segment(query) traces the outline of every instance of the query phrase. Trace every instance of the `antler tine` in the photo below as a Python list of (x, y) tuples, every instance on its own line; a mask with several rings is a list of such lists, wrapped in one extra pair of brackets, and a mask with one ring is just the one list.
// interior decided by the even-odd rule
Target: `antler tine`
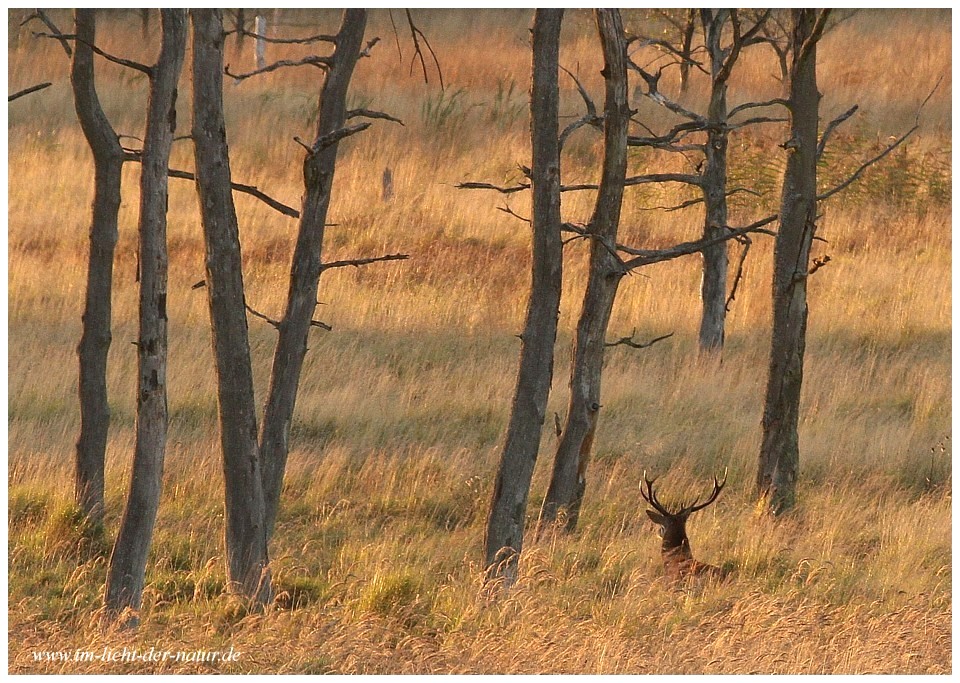
[[(653, 489), (653, 484), (656, 479), (656, 477), (652, 480), (647, 478), (646, 470), (643, 471), (643, 481), (640, 485), (640, 490), (642, 498), (645, 500), (660, 513), (669, 516), (673, 514), (667, 511), (657, 499)], [(647, 491), (645, 494), (643, 487), (646, 483)]]
[(727, 477), (725, 468), (723, 481), (722, 482), (717, 479), (716, 475), (714, 475), (714, 488), (712, 493), (704, 503), (700, 504), (696, 502), (688, 508), (684, 508), (684, 513), (689, 514), (702, 509), (714, 502), (725, 485)]

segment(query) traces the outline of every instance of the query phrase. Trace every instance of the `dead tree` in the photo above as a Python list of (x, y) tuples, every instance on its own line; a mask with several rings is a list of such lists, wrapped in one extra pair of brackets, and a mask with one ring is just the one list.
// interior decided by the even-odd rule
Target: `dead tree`
[(785, 512), (795, 506), (800, 458), (798, 430), (806, 335), (809, 278), (831, 260), (828, 254), (811, 260), (811, 247), (817, 235), (818, 203), (836, 195), (861, 177), (867, 168), (878, 162), (900, 145), (920, 127), (919, 116), (933, 91), (920, 106), (914, 126), (856, 169), (850, 176), (832, 188), (818, 193), (817, 166), (831, 134), (857, 111), (856, 105), (829, 123), (818, 138), (819, 94), (816, 73), (817, 45), (827, 29), (831, 10), (791, 9), (789, 84), (790, 137), (782, 146), (788, 154), (782, 189), (780, 223), (775, 244), (773, 286), (773, 322), (770, 357), (762, 423), (762, 436), (756, 485), (761, 502), (773, 515)]
[(257, 441), (257, 426), (243, 284), (238, 224), (231, 189), (231, 178), (222, 99), (223, 53), (224, 34), (220, 10), (191, 10), (193, 29), (193, 135), (198, 193), (206, 254), (206, 278), (217, 380), (218, 408), (225, 488), (225, 536), (227, 575), (230, 589), (256, 603), (264, 604), (270, 600), (270, 588), (261, 458)]
[[(728, 142), (730, 133), (745, 126), (759, 123), (785, 121), (781, 118), (757, 116), (732, 123), (731, 119), (737, 114), (752, 109), (783, 104), (781, 100), (745, 103), (731, 109), (727, 105), (728, 81), (744, 47), (764, 41), (760, 33), (767, 23), (769, 11), (760, 13), (750, 27), (744, 27), (736, 10), (728, 9), (715, 10), (703, 9), (699, 12), (704, 38), (704, 47), (709, 63), (710, 88), (707, 109), (703, 114), (691, 110), (664, 96), (658, 86), (662, 69), (653, 74), (631, 62), (632, 68), (639, 72), (647, 86), (644, 95), (680, 117), (682, 121), (665, 136), (633, 137), (630, 144), (682, 153), (695, 152), (702, 157), (695, 173), (677, 175), (671, 180), (697, 187), (702, 197), (695, 202), (686, 202), (675, 208), (684, 208), (702, 202), (705, 209), (703, 238), (708, 240), (723, 236), (727, 222), (727, 197), (733, 192), (727, 188)], [(726, 241), (718, 241), (703, 252), (703, 274), (701, 284), (702, 313), (699, 334), (699, 349), (708, 353), (721, 350), (724, 342), (726, 312), (732, 298), (727, 292), (729, 261)], [(702, 134), (705, 139), (702, 143), (685, 141), (694, 133)], [(729, 44), (722, 43), (728, 26), (730, 30)]]
[(525, 322), (522, 334), (519, 367), (507, 430), (496, 476), (484, 543), (484, 559), (489, 578), (501, 579), (509, 584), (515, 581), (519, 556), (522, 549), (528, 496), (539, 447), (553, 371), (554, 348), (557, 330), (562, 274), (562, 255), (560, 201), (559, 93), (558, 89), (559, 39), (563, 15), (563, 9), (537, 9), (532, 34), (532, 86), (530, 99), (532, 155), (530, 178), (533, 194), (532, 235), (532, 281)]
[(141, 171), (139, 245), (139, 281), (140, 285), (136, 438), (130, 490), (120, 528), (110, 560), (105, 590), (105, 606), (108, 619), (112, 620), (126, 608), (140, 611), (147, 558), (152, 538), (160, 498), (168, 419), (166, 383), (167, 365), (167, 264), (166, 231), (168, 163), (176, 126), (177, 86), (184, 58), (187, 30), (187, 11), (177, 9), (161, 9), (162, 36), (159, 60), (149, 71), (150, 89)]
[(80, 433), (76, 446), (75, 489), (76, 501), (86, 516), (95, 523), (102, 523), (104, 504), (104, 461), (110, 417), (106, 380), (107, 358), (111, 342), (111, 304), (114, 251), (118, 238), (118, 215), (121, 198), (121, 173), (124, 157), (118, 136), (103, 111), (97, 94), (94, 69), (96, 11), (80, 9), (75, 11), (76, 45), (72, 52), (71, 79), (77, 115), (94, 159), (94, 192), (84, 309), (82, 316), (82, 335), (78, 346), (79, 372)]
[[(675, 146), (679, 144), (676, 136), (704, 125), (701, 117), (691, 125), (681, 125), (665, 136), (642, 138), (626, 134), (631, 111), (626, 106), (626, 66), (630, 66), (626, 56), (626, 41), (617, 12), (598, 10), (597, 19), (607, 65), (604, 70), (607, 92), (606, 110), (601, 117), (584, 87), (577, 81), (577, 86), (586, 108), (586, 114), (566, 126), (559, 136), (560, 146), (578, 128), (604, 126), (604, 164), (599, 185), (587, 183), (559, 186), (559, 192), (598, 190), (598, 196), (593, 216), (587, 227), (564, 221), (560, 230), (590, 242), (590, 272), (578, 326), (571, 375), (570, 405), (554, 464), (550, 487), (542, 509), (538, 528), (543, 530), (562, 517), (564, 530), (572, 530), (576, 525), (586, 482), (586, 472), (599, 420), (601, 377), (606, 331), (619, 282), (624, 275), (644, 266), (700, 252), (721, 242), (764, 230), (777, 216), (770, 216), (741, 228), (722, 227), (722, 234), (655, 250), (633, 248), (616, 242), (623, 187), (662, 182), (699, 182), (692, 174), (657, 173), (626, 177), (627, 146), (640, 142)], [(512, 480), (498, 475), (495, 502), (503, 482), (511, 482), (516, 496), (507, 502), (514, 504), (513, 517), (499, 510), (500, 517), (513, 520), (514, 543), (522, 532), (523, 510), (529, 485), (543, 418), (541, 411), (528, 470), (517, 469)], [(479, 182), (460, 183), (459, 188), (493, 190), (507, 195), (537, 187), (535, 182), (524, 181), (507, 187)], [(517, 547), (511, 546), (503, 555), (504, 562), (515, 556)], [(526, 331), (523, 337), (525, 350), (528, 340)], [(544, 402), (550, 383), (543, 390)], [(621, 61), (626, 65), (622, 72), (618, 66)]]
[(785, 146), (788, 154), (781, 202), (780, 225), (775, 243), (773, 284), (773, 324), (769, 370), (763, 417), (763, 436), (757, 482), (758, 491), (772, 512), (778, 513), (791, 508), (795, 504), (796, 481), (799, 464), (798, 426), (807, 318), (807, 279), (812, 241), (816, 232), (817, 208), (817, 157), (819, 102), (816, 73), (817, 46), (829, 10), (792, 9), (792, 56), (789, 74), (791, 134)]
[[(371, 122), (349, 123), (350, 119), (367, 118), (400, 121), (386, 114), (366, 109), (346, 110), (347, 91), (357, 59), (367, 54), (376, 40), (362, 46), (367, 14), (365, 10), (345, 10), (339, 32), (334, 36), (314, 36), (304, 39), (267, 39), (274, 42), (297, 43), (328, 42), (336, 46), (332, 55), (274, 62), (250, 72), (235, 74), (223, 65), (223, 33), (220, 12), (198, 10), (194, 14), (195, 35), (210, 45), (195, 47), (194, 75), (196, 92), (194, 130), (198, 186), (207, 244), (207, 284), (217, 361), (224, 468), (227, 475), (227, 539), (229, 575), (237, 590), (257, 604), (270, 599), (267, 547), (276, 520), (296, 399), (310, 329), (331, 327), (314, 319), (320, 275), (328, 269), (408, 258), (404, 253), (323, 263), (321, 256), (339, 144), (343, 139), (367, 129)], [(244, 299), (235, 209), (225, 202), (230, 193), (229, 163), (223, 129), (221, 72), (241, 80), (287, 66), (315, 66), (327, 73), (321, 93), (316, 137), (309, 143), (294, 139), (306, 149), (303, 165), (304, 191), (285, 314), (277, 321), (249, 306)], [(245, 316), (248, 312), (272, 324), (279, 333), (262, 427), (258, 441)]]
[(618, 10), (596, 10), (596, 18), (604, 59), (603, 73), (605, 85), (603, 166), (593, 215), (584, 232), (590, 239), (589, 275), (576, 332), (571, 370), (569, 404), (554, 463), (554, 468), (540, 517), (540, 526), (554, 522), (561, 510), (565, 511), (565, 527), (575, 529), (585, 485), (585, 472), (593, 442), (600, 408), (600, 387), (606, 332), (620, 282), (626, 272), (612, 245), (616, 245), (627, 166), (627, 140), (629, 121), (626, 39), (620, 14)]
[(370, 122), (347, 125), (349, 113), (346, 108), (347, 92), (356, 63), (360, 57), (367, 16), (365, 10), (352, 9), (345, 12), (321, 92), (316, 137), (306, 151), (303, 166), (304, 191), (285, 313), (278, 326), (279, 333), (260, 438), (266, 506), (266, 525), (268, 537), (272, 532), (276, 518), (289, 446), (289, 438), (300, 377), (316, 306), (319, 280), (324, 267), (321, 258), (326, 223), (336, 166), (339, 141), (368, 127)]

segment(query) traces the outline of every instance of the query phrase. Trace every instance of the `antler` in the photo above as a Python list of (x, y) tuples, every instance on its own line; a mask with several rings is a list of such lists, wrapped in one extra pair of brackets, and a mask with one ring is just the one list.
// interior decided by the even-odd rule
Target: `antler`
[[(643, 471), (643, 481), (639, 486), (642, 498), (645, 500), (660, 513), (667, 516), (672, 516), (672, 513), (665, 509), (657, 499), (653, 490), (653, 484), (656, 478), (655, 476), (653, 480), (648, 479), (647, 476), (646, 470)], [(645, 483), (648, 491), (644, 492), (644, 485)]]
[(704, 503), (700, 504), (696, 501), (691, 507), (684, 507), (680, 514), (684, 514), (688, 515), (696, 511), (703, 509), (715, 501), (726, 483), (727, 473), (725, 469), (723, 482), (717, 480), (716, 474), (714, 476), (714, 488), (712, 493)]

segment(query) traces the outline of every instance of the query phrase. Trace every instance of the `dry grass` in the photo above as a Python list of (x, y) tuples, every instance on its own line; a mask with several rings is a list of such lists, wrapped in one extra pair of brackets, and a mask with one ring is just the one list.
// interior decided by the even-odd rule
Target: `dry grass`
[[(452, 189), (462, 179), (509, 182), (528, 155), (525, 95), (528, 87), (527, 14), (423, 12), (422, 23), (443, 63), (446, 94), (408, 75), (409, 47), (399, 65), (387, 14), (374, 12), (372, 31), (385, 40), (358, 69), (352, 99), (400, 115), (406, 127), (380, 124), (344, 146), (331, 215), (329, 259), (407, 250), (412, 260), (323, 275), (320, 315), (336, 331), (311, 337), (279, 526), (272, 549), (280, 597), (266, 615), (248, 614), (223, 595), (221, 489), (205, 298), (189, 287), (203, 275), (202, 241), (191, 184), (173, 180), (170, 205), (171, 441), (142, 625), (136, 633), (101, 633), (96, 626), (107, 552), (121, 513), (133, 443), (137, 168), (127, 170), (116, 271), (114, 340), (109, 378), (114, 419), (108, 451), (106, 536), (82, 527), (70, 503), (72, 450), (78, 427), (75, 370), (92, 180), (90, 161), (74, 115), (60, 46), (24, 39), (9, 51), (10, 91), (47, 79), (55, 86), (10, 105), (9, 134), (9, 667), (16, 672), (143, 671), (705, 673), (944, 673), (951, 670), (950, 261), (950, 23), (944, 12), (863, 12), (826, 37), (820, 82), (828, 118), (857, 100), (866, 114), (838, 138), (823, 182), (840, 177), (886, 138), (912, 124), (915, 108), (942, 72), (948, 77), (925, 110), (920, 135), (851, 193), (828, 203), (817, 252), (834, 260), (813, 279), (801, 437), (803, 461), (799, 510), (777, 522), (754, 516), (752, 494), (768, 339), (771, 244), (758, 236), (729, 323), (723, 365), (694, 362), (700, 263), (694, 259), (654, 266), (624, 282), (609, 336), (676, 334), (649, 350), (611, 349), (604, 380), (604, 412), (578, 535), (531, 545), (516, 589), (495, 600), (479, 584), (480, 538), (512, 386), (527, 283), (528, 231), (496, 209), (502, 198)], [(301, 152), (290, 138), (309, 134), (317, 75), (299, 69), (228, 87), (227, 104), (235, 176), (296, 205)], [(643, 468), (666, 473), (663, 485), (681, 493), (699, 488), (725, 466), (731, 482), (718, 504), (692, 519), (690, 532), (698, 557), (737, 568), (727, 583), (672, 587), (661, 576), (655, 536), (635, 492)], [(243, 196), (238, 199), (249, 301), (275, 317), (282, 307), (295, 223)], [(736, 139), (737, 183), (766, 187), (769, 194), (737, 203), (734, 220), (746, 222), (776, 206), (780, 132), (769, 129)], [(623, 237), (638, 245), (661, 245), (695, 236), (700, 216), (643, 210), (678, 199), (673, 190), (632, 190), (625, 211)], [(33, 652), (124, 648), (243, 652), (231, 665), (34, 662)], [(552, 412), (566, 409), (569, 344), (579, 305), (586, 249), (569, 245)], [(108, 112), (122, 133), (140, 135), (144, 81), (104, 64), (100, 82)], [(599, 93), (598, 53), (588, 13), (577, 11), (566, 22), (562, 59)], [(118, 53), (149, 60), (157, 46), (140, 44), (132, 14), (114, 14), (103, 44)], [(776, 91), (769, 54), (750, 56), (736, 87), (754, 97)], [(595, 178), (598, 147), (587, 133), (571, 140), (568, 179)], [(264, 391), (275, 332), (250, 322), (257, 387)], [(556, 440), (546, 434), (532, 492), (531, 515), (538, 510)], [(590, 197), (565, 197), (565, 218), (586, 220)], [(381, 202), (379, 178), (385, 166), (394, 172), (395, 200)], [(563, 112), (577, 112), (577, 94), (566, 81)], [(191, 166), (189, 144), (179, 143), (174, 166)], [(181, 94), (180, 121), (189, 121), (189, 86)], [(510, 206), (526, 214), (529, 200), (518, 196)], [(636, 168), (666, 162), (638, 155)]]

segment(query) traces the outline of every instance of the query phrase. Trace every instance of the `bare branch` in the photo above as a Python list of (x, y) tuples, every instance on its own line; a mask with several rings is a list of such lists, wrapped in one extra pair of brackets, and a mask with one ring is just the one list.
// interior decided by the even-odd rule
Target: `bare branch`
[(647, 342), (637, 342), (633, 339), (636, 333), (636, 329), (634, 329), (629, 337), (623, 337), (615, 342), (605, 342), (604, 346), (609, 347), (614, 347), (619, 345), (623, 345), (637, 349), (643, 349), (651, 346), (658, 342), (674, 336), (674, 332), (661, 336), (657, 337)]
[(360, 109), (350, 110), (346, 112), (346, 119), (361, 117), (373, 119), (381, 119), (397, 123), (403, 126), (405, 125), (402, 120), (382, 112), (362, 108)]
[(808, 56), (813, 47), (818, 43), (825, 29), (826, 23), (831, 11), (830, 9), (822, 9), (817, 16), (813, 27), (810, 34), (800, 47), (796, 61), (798, 63), (804, 61)]
[(736, 238), (743, 246), (738, 261), (731, 290), (726, 300), (724, 310), (729, 313), (732, 302), (735, 300), (736, 293), (743, 278), (743, 269), (749, 250), (752, 245), (752, 241), (747, 234), (740, 237)]
[[(445, 87), (441, 68), (435, 52), (426, 37), (413, 21), (411, 11), (408, 9), (405, 11), (414, 44), (415, 53), (414, 57), (419, 58), (424, 76), (425, 83), (429, 83), (427, 70), (423, 53), (420, 46), (418, 36), (422, 39), (432, 57), (438, 72), (441, 90), (444, 90)], [(412, 74), (413, 61), (411, 61), (411, 72)]]
[(358, 267), (376, 262), (406, 260), (410, 257), (406, 254), (397, 253), (374, 257), (335, 261), (321, 264), (320, 271), (323, 272), (330, 269), (346, 267)]
[(840, 192), (859, 179), (868, 168), (881, 160), (899, 146), (911, 135), (919, 128), (919, 124), (915, 124), (911, 129), (891, 143), (881, 152), (865, 162), (858, 168), (845, 180), (829, 190), (817, 195), (817, 201), (823, 201)]
[(529, 189), (530, 183), (523, 183), (513, 186), (499, 186), (488, 183), (468, 181), (455, 184), (456, 189), (470, 189), (491, 190), (499, 192), (503, 194), (510, 194)]
[[(254, 186), (235, 182), (231, 182), (231, 188), (236, 191), (250, 195), (258, 199), (280, 213), (293, 218), (299, 218), (299, 211), (271, 197)], [(168, 168), (167, 173), (169, 177), (193, 181), (197, 180), (195, 174), (187, 171)], [(126, 150), (124, 161), (142, 162), (142, 152), (138, 150)]]
[(34, 34), (39, 36), (56, 38), (59, 41), (67, 56), (72, 58), (72, 51), (67, 38), (59, 29), (42, 9), (36, 9), (34, 13), (29, 16), (21, 22), (20, 26), (23, 26), (35, 19), (39, 19), (50, 30), (51, 34)]
[(525, 217), (520, 215), (511, 209), (508, 204), (501, 207), (497, 207), (497, 209), (509, 215), (529, 224), (533, 224), (532, 223), (531, 219)]
[(820, 159), (825, 149), (829, 137), (837, 127), (850, 118), (859, 109), (859, 105), (855, 105), (830, 122), (824, 131), (822, 135), (816, 151), (816, 159)]
[(275, 71), (282, 68), (291, 67), (296, 67), (308, 65), (317, 67), (325, 70), (329, 68), (331, 64), (331, 58), (326, 56), (317, 56), (313, 55), (297, 60), (279, 60), (254, 71), (239, 74), (231, 73), (229, 64), (224, 67), (224, 73), (238, 81), (241, 81), (254, 76)]
[(728, 131), (733, 131), (745, 127), (762, 123), (777, 123), (788, 122), (789, 118), (771, 117), (753, 117), (755, 118), (746, 119), (737, 123), (724, 126), (724, 129)]
[(52, 85), (52, 82), (45, 82), (24, 89), (16, 92), (8, 96), (8, 103), (27, 95), (44, 89)]
[(597, 117), (597, 112), (596, 107), (585, 88), (573, 73), (569, 70), (562, 66), (559, 68), (566, 73), (574, 82), (580, 95), (584, 102), (587, 114)]
[(279, 44), (310, 44), (318, 42), (336, 43), (336, 36), (322, 34), (301, 38), (274, 38), (241, 28), (227, 31), (223, 35), (237, 34), (254, 38), (263, 42)]
[(246, 310), (254, 316), (263, 320), (275, 328), (279, 330), (280, 326), (280, 322), (272, 319), (256, 310), (249, 305), (245, 301), (244, 305)]
[(310, 148), (312, 154), (316, 154), (325, 149), (337, 143), (341, 140), (367, 129), (372, 125), (370, 122), (365, 122), (342, 127), (321, 136), (316, 139)]
[(759, 102), (748, 102), (737, 106), (730, 110), (728, 114), (728, 118), (732, 118), (736, 114), (747, 109), (768, 107), (769, 106), (780, 105), (785, 107), (789, 106), (788, 101), (782, 98), (775, 98), (770, 100)]
[(651, 74), (628, 59), (627, 66), (640, 74), (647, 86), (647, 90), (644, 95), (671, 111), (681, 116), (697, 123), (701, 127), (706, 128), (708, 124), (707, 120), (700, 115), (687, 109), (660, 93), (658, 89), (658, 84), (662, 71), (658, 71), (655, 75)]
[(153, 77), (154, 69), (151, 67), (141, 63), (112, 55), (106, 52), (94, 45), (88, 45), (94, 53), (110, 61), (119, 65), (139, 71), (151, 78)]
[(676, 182), (702, 187), (703, 180), (699, 175), (675, 173), (654, 173), (625, 178), (624, 183), (624, 187), (644, 184), (655, 183)]
[(768, 230), (763, 229), (764, 226), (776, 220), (779, 215), (772, 215), (758, 221), (743, 228), (733, 229), (728, 228), (729, 232), (722, 236), (682, 243), (668, 248), (656, 250), (641, 250), (618, 247), (619, 250), (636, 256), (624, 262), (623, 266), (625, 271), (699, 252), (706, 248), (740, 236), (755, 232), (767, 234), (773, 234)]

